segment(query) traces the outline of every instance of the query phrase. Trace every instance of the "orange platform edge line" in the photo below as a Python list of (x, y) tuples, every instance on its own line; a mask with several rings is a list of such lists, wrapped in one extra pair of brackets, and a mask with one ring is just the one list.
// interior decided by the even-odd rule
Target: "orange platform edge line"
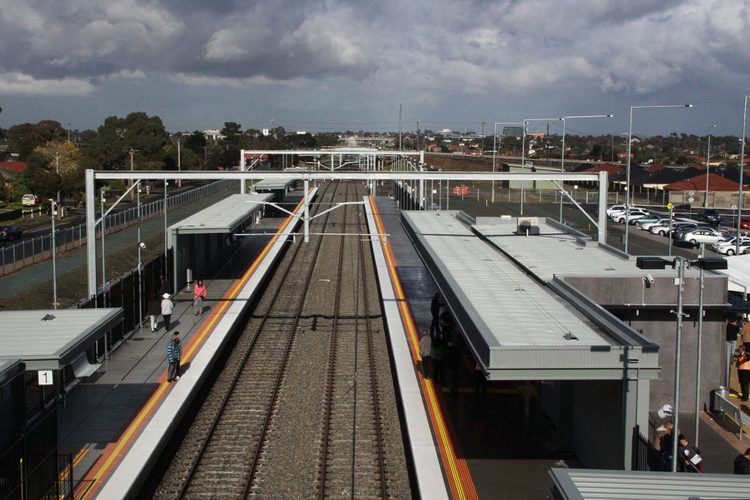
[[(111, 443), (105, 447), (105, 451), (97, 460), (80, 482), (73, 496), (76, 500), (83, 500), (88, 498), (96, 492), (113, 469), (114, 466), (125, 452), (143, 427), (149, 420), (169, 392), (171, 384), (166, 382), (167, 370), (164, 370), (159, 379), (159, 385), (139, 411), (120, 437), (115, 443)], [(286, 228), (296, 215), (289, 215), (284, 220), (274, 235), (264, 247), (244, 273), (240, 279), (236, 281), (222, 297), (217, 312), (213, 314), (200, 327), (199, 331), (188, 341), (183, 358), (184, 362), (189, 362), (196, 354), (241, 289), (247, 282)], [(296, 213), (305, 202), (300, 201), (292, 212)]]
[[(477, 499), (478, 495), (472, 478), (451, 421), (436, 387), (432, 379), (425, 379), (419, 371), (415, 369), (427, 408), (433, 432), (435, 436), (440, 454), (442, 467), (447, 480), (452, 497), (458, 499)], [(422, 359), (419, 353), (417, 328), (397, 271), (397, 263), (391, 247), (386, 237), (381, 236), (381, 241), (403, 324), (407, 332), (412, 359), (415, 363)], [(385, 231), (374, 197), (370, 196), (369, 201), (378, 232), (383, 235)]]

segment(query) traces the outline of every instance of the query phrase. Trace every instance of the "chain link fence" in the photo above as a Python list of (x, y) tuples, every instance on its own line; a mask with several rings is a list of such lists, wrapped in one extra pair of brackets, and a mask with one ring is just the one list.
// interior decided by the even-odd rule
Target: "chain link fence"
[[(22, 241), (13, 245), (0, 248), (0, 277), (51, 258), (51, 233)], [(203, 198), (226, 188), (233, 181), (222, 180), (167, 197), (167, 208), (182, 206)], [(74, 226), (56, 231), (56, 251), (57, 255), (82, 246), (86, 244), (86, 224), (82, 223)], [(138, 216), (137, 207), (133, 207), (110, 214), (104, 220), (106, 234), (116, 233), (138, 223)], [(142, 220), (146, 221), (163, 213), (164, 198), (141, 205)]]

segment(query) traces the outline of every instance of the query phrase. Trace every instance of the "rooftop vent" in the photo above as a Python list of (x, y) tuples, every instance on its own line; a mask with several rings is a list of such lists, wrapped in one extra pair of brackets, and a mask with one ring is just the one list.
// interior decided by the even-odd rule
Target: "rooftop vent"
[(522, 236), (538, 236), (540, 232), (538, 224), (538, 217), (519, 217), (518, 222), (517, 229), (515, 234)]

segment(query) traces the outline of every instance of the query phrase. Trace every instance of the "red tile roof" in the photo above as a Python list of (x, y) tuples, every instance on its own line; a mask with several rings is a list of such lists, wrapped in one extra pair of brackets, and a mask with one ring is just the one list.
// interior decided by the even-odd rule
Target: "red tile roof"
[[(663, 188), (667, 190), (682, 191), (704, 191), (706, 184), (706, 174), (701, 174), (690, 178), (669, 184)], [(709, 174), (709, 191), (722, 191), (727, 192), (738, 191), (740, 185), (736, 182), (713, 173)]]
[(24, 172), (27, 168), (27, 164), (24, 162), (12, 160), (7, 161), (0, 161), (0, 170), (4, 170), (16, 173), (20, 173)]
[(596, 173), (602, 171), (606, 171), (610, 175), (616, 175), (622, 173), (624, 170), (622, 166), (615, 165), (611, 164), (601, 164), (589, 168), (582, 171), (588, 173)]

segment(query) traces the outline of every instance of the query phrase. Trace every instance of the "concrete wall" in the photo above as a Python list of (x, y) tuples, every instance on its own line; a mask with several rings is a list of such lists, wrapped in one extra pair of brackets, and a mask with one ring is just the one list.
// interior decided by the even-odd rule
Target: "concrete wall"
[(621, 469), (625, 466), (623, 459), (625, 440), (632, 438), (630, 429), (623, 434), (623, 397), (621, 381), (571, 381), (572, 415), (572, 429), (573, 449), (576, 455), (586, 468)]
[[(598, 303), (602, 305), (659, 345), (659, 362), (661, 369), (659, 379), (651, 381), (650, 408), (655, 409), (673, 401), (675, 356), (676, 318), (670, 311), (676, 309), (677, 291), (673, 278), (657, 277), (652, 287), (647, 287), (645, 281), (640, 277), (576, 278), (565, 279)], [(709, 392), (723, 384), (726, 362), (724, 313), (718, 308), (706, 309), (703, 322), (700, 407), (709, 405)], [(690, 316), (683, 320), (680, 384), (681, 390), (680, 403), (687, 412), (693, 410), (695, 403), (696, 364), (697, 348), (697, 310), (699, 283), (698, 278), (685, 278), (685, 312)], [(727, 302), (727, 282), (725, 276), (711, 275), (705, 279), (704, 304), (717, 306)]]

